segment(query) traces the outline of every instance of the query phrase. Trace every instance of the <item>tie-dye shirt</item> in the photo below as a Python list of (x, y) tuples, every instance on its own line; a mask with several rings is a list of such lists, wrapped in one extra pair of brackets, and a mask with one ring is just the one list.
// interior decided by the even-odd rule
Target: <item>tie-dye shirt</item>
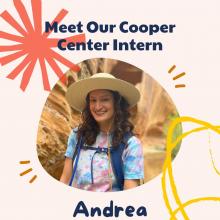
[[(114, 174), (113, 174), (111, 166), (109, 163), (108, 155), (104, 152), (94, 154), (94, 150), (87, 149), (87, 150), (81, 149), (78, 163), (72, 186), (77, 188), (92, 191), (102, 192), (111, 191), (119, 191)], [(122, 158), (123, 163), (124, 179), (143, 179), (144, 177), (143, 151), (139, 139), (134, 136), (129, 138), (127, 144), (128, 144), (127, 148), (123, 151)], [(77, 142), (77, 136), (76, 129), (73, 129), (69, 137), (67, 149), (65, 155), (66, 157), (73, 158)], [(111, 142), (111, 135), (108, 137), (106, 133), (101, 132), (97, 135), (96, 142), (91, 147), (108, 147), (108, 138), (109, 138)], [(93, 182), (92, 184), (91, 170), (91, 166), (93, 166)], [(110, 182), (112, 182), (112, 190), (111, 187)], [(93, 161), (91, 160), (93, 156)]]

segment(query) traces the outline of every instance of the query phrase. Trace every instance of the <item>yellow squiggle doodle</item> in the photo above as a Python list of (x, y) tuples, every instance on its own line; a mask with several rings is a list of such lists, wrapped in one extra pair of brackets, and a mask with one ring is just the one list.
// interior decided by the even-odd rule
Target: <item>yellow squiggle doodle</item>
[[(176, 219), (175, 214), (180, 211), (184, 219), (188, 220), (189, 218), (187, 214), (184, 209), (186, 206), (197, 202), (210, 200), (213, 201), (220, 201), (220, 197), (207, 197), (189, 200), (189, 201), (183, 204), (182, 203), (179, 197), (177, 192), (177, 188), (174, 179), (172, 169), (172, 163), (171, 154), (177, 143), (192, 133), (197, 132), (208, 129), (210, 129), (214, 131), (219, 134), (220, 134), (220, 126), (215, 126), (207, 122), (203, 121), (190, 117), (179, 117), (174, 120), (171, 124), (168, 130), (167, 141), (167, 146), (166, 157), (163, 168), (162, 185), (163, 195), (165, 203), (169, 211), (171, 217), (170, 218), (171, 220), (175, 220)], [(172, 141), (172, 134), (174, 130), (178, 123), (182, 123), (183, 122), (192, 122), (200, 125), (203, 126), (184, 133), (177, 138), (178, 139), (173, 142)], [(166, 174), (168, 174), (169, 179), (172, 192), (175, 200), (178, 207), (177, 209), (173, 211), (168, 197), (166, 183)]]
[[(198, 198), (190, 200), (182, 204), (182, 205), (184, 208), (195, 203), (201, 202), (204, 201), (213, 201), (220, 202), (220, 198), (218, 197), (205, 197), (203, 198)], [(170, 219), (171, 219), (178, 213), (179, 209), (178, 207), (177, 209), (173, 211)]]
[(212, 150), (210, 149), (209, 149), (212, 162), (213, 167), (215, 171), (219, 176), (220, 174), (220, 173), (216, 166), (215, 165), (214, 159), (212, 154)]

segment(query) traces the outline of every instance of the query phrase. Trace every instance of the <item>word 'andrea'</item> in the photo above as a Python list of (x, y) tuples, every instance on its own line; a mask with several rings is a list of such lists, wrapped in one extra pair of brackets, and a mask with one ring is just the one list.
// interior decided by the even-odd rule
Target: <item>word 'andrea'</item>
[(86, 217), (102, 216), (107, 217), (119, 217), (119, 215), (123, 213), (124, 214), (129, 217), (133, 217), (134, 215), (139, 216), (147, 216), (147, 211), (145, 207), (143, 206), (141, 206), (136, 209), (132, 206), (128, 206), (125, 208), (124, 208), (120, 206), (114, 205), (112, 200), (111, 199), (109, 206), (107, 206), (102, 209), (98, 207), (91, 207), (89, 210), (83, 201), (80, 201), (77, 205), (72, 216), (75, 217), (80, 214), (85, 216)]

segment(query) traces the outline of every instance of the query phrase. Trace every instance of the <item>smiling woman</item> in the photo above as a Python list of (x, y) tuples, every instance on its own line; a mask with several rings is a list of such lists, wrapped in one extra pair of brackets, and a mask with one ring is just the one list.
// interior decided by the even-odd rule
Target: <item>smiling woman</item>
[(99, 125), (101, 131), (108, 132), (109, 128), (110, 128), (113, 121), (114, 113), (114, 105), (113, 92), (112, 92), (108, 90), (94, 90), (89, 93), (89, 101), (88, 99), (89, 105), (89, 109), (91, 113), (91, 114), (95, 120)]
[[(82, 113), (82, 123), (76, 128), (72, 132), (69, 137), (67, 150), (65, 154), (66, 158), (62, 175), (60, 181), (75, 187), (92, 191), (117, 191), (132, 188), (139, 185), (140, 179), (144, 179), (144, 173), (143, 152), (142, 147), (138, 138), (134, 136), (133, 131), (134, 126), (129, 121), (130, 114), (128, 108), (134, 106), (138, 102), (140, 95), (138, 90), (131, 84), (125, 81), (118, 79), (107, 73), (98, 73), (89, 78), (73, 83), (68, 89), (66, 95), (67, 100), (72, 107)], [(76, 91), (82, 91), (78, 94)], [(130, 90), (129, 94), (126, 92)]]
[[(37, 151), (39, 160), (45, 170), (54, 178), (74, 187), (86, 190), (95, 191), (112, 191), (129, 189), (136, 186), (140, 183), (146, 183), (157, 176), (161, 173), (166, 153), (166, 138), (169, 125), (178, 115), (177, 110), (173, 102), (165, 90), (146, 72), (128, 63), (113, 59), (99, 58), (95, 58), (79, 62), (80, 71), (76, 72), (70, 70), (66, 73), (67, 83), (65, 84), (61, 81), (57, 82), (47, 99), (43, 108), (39, 124), (37, 138)], [(181, 125), (176, 127), (173, 137), (175, 140), (181, 133)], [(180, 144), (172, 151), (172, 158), (176, 157)], [(143, 174), (143, 163), (144, 165), (144, 175)], [(144, 163), (142, 159), (144, 153)], [(144, 177), (144, 180), (139, 181)]]

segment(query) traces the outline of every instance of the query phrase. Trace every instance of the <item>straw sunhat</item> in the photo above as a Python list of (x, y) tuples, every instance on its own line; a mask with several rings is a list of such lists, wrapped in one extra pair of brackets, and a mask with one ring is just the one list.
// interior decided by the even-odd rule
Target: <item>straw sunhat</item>
[(80, 80), (72, 84), (71, 85), (68, 89), (66, 93), (66, 98), (69, 103), (72, 107), (78, 111), (82, 112), (86, 104), (86, 98), (89, 92), (99, 89), (105, 89), (119, 92), (121, 96), (123, 96), (128, 102), (130, 107), (134, 106), (139, 101), (140, 95), (140, 94), (137, 88), (133, 85), (123, 80), (115, 78), (113, 75), (106, 73), (98, 73), (88, 78)]

